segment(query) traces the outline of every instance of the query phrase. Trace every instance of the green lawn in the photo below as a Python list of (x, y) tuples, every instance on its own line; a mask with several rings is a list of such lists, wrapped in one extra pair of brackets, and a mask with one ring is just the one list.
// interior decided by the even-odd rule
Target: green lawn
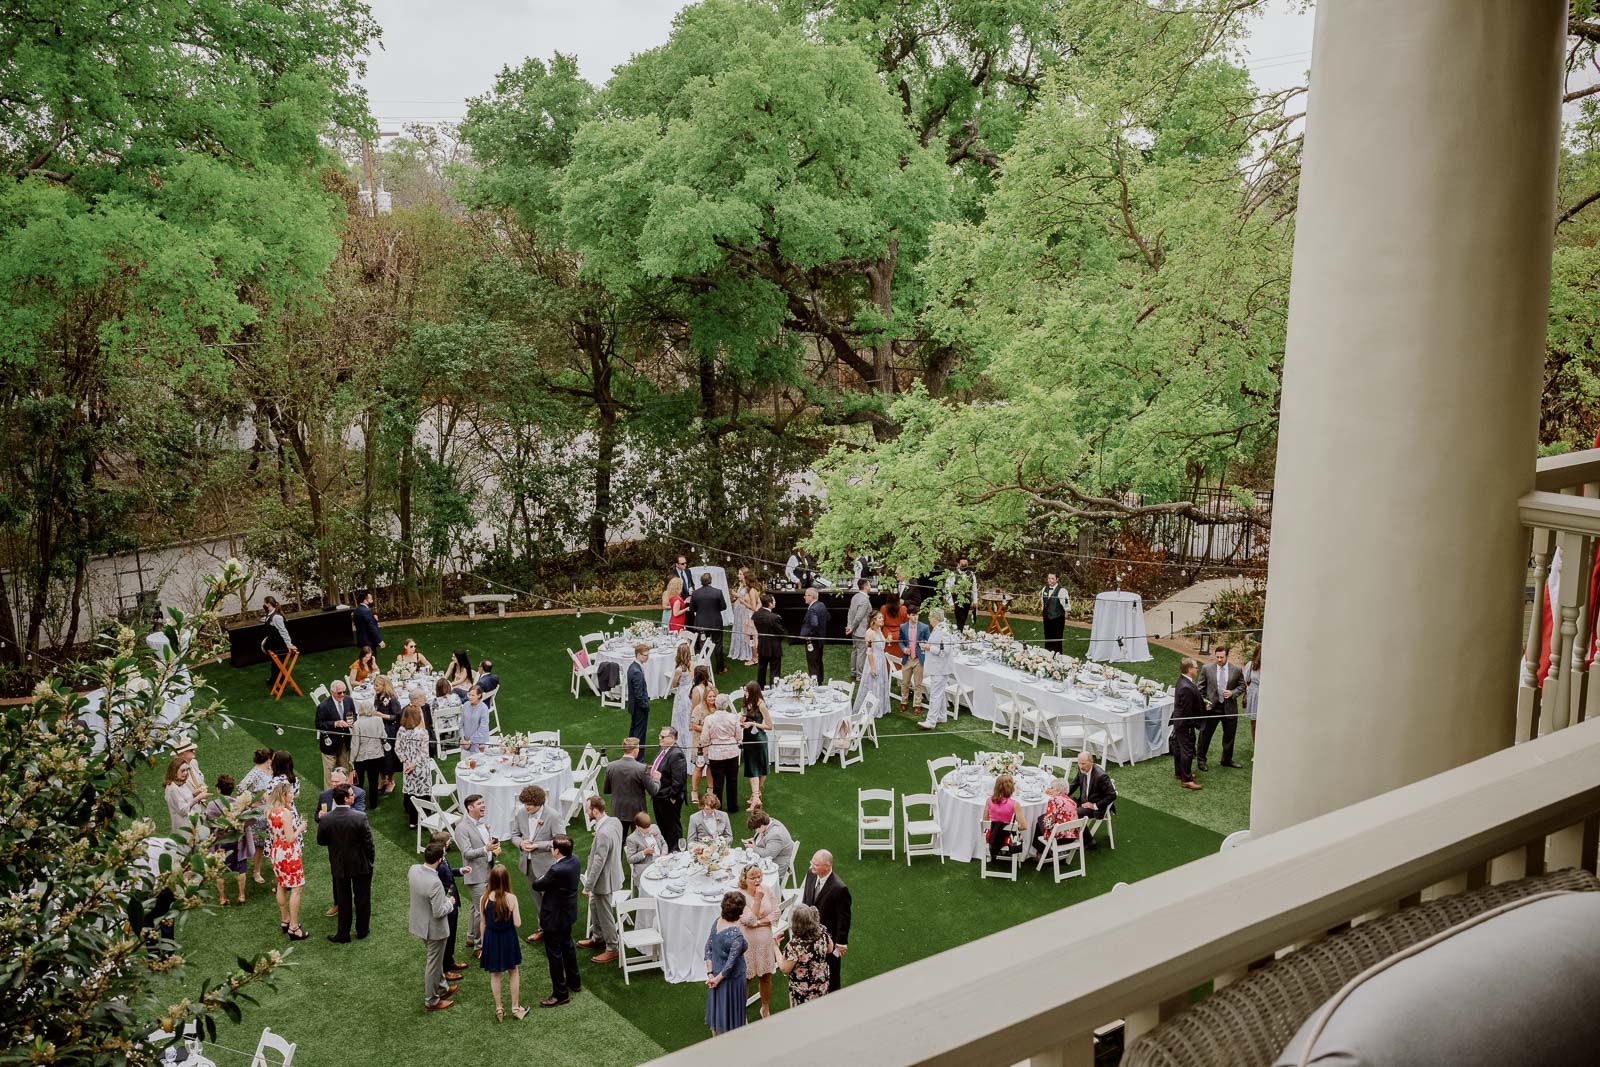
[[(378, 843), (372, 938), (343, 947), (324, 941), (334, 922), (321, 916), (331, 899), (325, 857), (309, 843), (302, 922), (314, 937), (294, 947), (291, 966), (241, 1027), (223, 1026), (221, 1045), (250, 1051), (263, 1024), (300, 1043), (306, 1063), (328, 1063), (381, 1049), (388, 1067), (433, 1064), (444, 1050), (472, 1049), (475, 1061), (526, 1051), (537, 1033), (540, 1059), (555, 1064), (635, 1063), (703, 1039), (704, 986), (668, 985), (652, 972), (625, 988), (616, 965), (595, 967), (580, 955), (586, 991), (569, 1006), (531, 1016), (527, 1024), (495, 1024), (486, 975), (474, 968), (464, 980), (456, 1009), (428, 1018), (420, 1007), (421, 944), (407, 933), (406, 868), (414, 861), (413, 840), (396, 793), (373, 817)], [(1118, 849), (1091, 852), (1088, 877), (1057, 884), (1031, 873), (1017, 883), (980, 879), (975, 865), (919, 859), (912, 869), (880, 852), (857, 861), (853, 845), (856, 788), (892, 787), (901, 792), (927, 791), (927, 758), (990, 748), (988, 731), (964, 716), (957, 735), (948, 726), (928, 735), (896, 713), (880, 721), (883, 746), (844, 772), (834, 764), (768, 779), (766, 807), (791, 828), (806, 853), (823, 846), (835, 851), (838, 873), (852, 886), (855, 918), (845, 980), (860, 980), (1215, 851), (1223, 833), (1247, 825), (1249, 771), (1212, 770), (1201, 793), (1176, 789), (1168, 759), (1113, 771), (1119, 790)], [(450, 622), (385, 629), (391, 654), (408, 635), (438, 664), (457, 646), (493, 659), (503, 681), (499, 705), (504, 729), (560, 728), (564, 743), (617, 745), (628, 725), (624, 712), (570, 697), (565, 648), (605, 619), (566, 616)], [(179, 934), (194, 977), (266, 948), (286, 948), (268, 886), (251, 885), (247, 907), (190, 913)], [(244, 773), (258, 744), (287, 747), (308, 783), (301, 804), (309, 811), (320, 783), (320, 763), (312, 733), (239, 720), (234, 727), (201, 739), (199, 760), (209, 776)], [(276, 705), (265, 696), (262, 667), (239, 671), (218, 664), (204, 673), (236, 714), (300, 727), (313, 722), (310, 702), (291, 697)], [(305, 690), (342, 672), (352, 655), (341, 652), (302, 657), (296, 674)], [(523, 1002), (532, 1005), (550, 990), (542, 949), (524, 951)], [(1177, 654), (1158, 647), (1148, 673), (1169, 681), (1176, 676)], [(828, 651), (829, 676), (848, 677), (848, 648)], [(157, 778), (146, 789), (147, 810), (165, 825)], [(745, 681), (752, 671), (735, 664), (722, 688)], [(657, 701), (651, 729), (670, 715), (670, 701)], [(774, 1008), (787, 1002), (781, 977), (774, 988)], [(589, 845), (579, 820), (575, 827), (581, 856)], [(1068, 651), (1082, 655), (1084, 638), (1068, 638)], [(1020, 623), (1018, 636), (1035, 636), (1038, 627)], [(1246, 727), (1240, 758), (1251, 756)]]

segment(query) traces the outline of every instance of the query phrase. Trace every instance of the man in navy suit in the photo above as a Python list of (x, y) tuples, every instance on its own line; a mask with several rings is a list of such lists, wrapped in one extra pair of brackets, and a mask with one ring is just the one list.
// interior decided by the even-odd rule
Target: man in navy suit
[(805, 641), (807, 669), (819, 685), (824, 682), (823, 658), (831, 615), (826, 605), (821, 602), (815, 588), (807, 588), (804, 594), (807, 610), (798, 635)]
[(372, 607), (374, 598), (371, 590), (365, 590), (358, 597), (358, 603), (354, 610), (354, 618), (356, 646), (371, 648), (375, 652), (386, 647)]
[(626, 705), (630, 718), (629, 736), (636, 737), (648, 736), (646, 732), (650, 703), (648, 685), (643, 666), (649, 660), (650, 647), (642, 642), (634, 646), (634, 662), (629, 665), (626, 677)]
[(916, 705), (917, 695), (922, 685), (927, 645), (930, 635), (928, 624), (919, 621), (918, 605), (912, 605), (908, 613), (908, 621), (898, 626), (898, 641), (904, 655), (902, 670), (902, 692), (903, 696), (902, 713), (912, 713)]
[(576, 921), (580, 868), (571, 837), (561, 833), (553, 839), (552, 846), (559, 858), (543, 876), (529, 881), (530, 889), (542, 894), (539, 918), (553, 986), (552, 995), (539, 1003), (541, 1007), (549, 1008), (568, 1003), (572, 993), (580, 992), (582, 987), (571, 929)]

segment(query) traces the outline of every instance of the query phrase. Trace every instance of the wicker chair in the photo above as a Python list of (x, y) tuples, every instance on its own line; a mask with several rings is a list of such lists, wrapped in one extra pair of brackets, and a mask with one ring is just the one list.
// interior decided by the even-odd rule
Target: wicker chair
[(1404, 949), (1496, 906), (1534, 894), (1557, 890), (1600, 891), (1600, 879), (1584, 870), (1568, 869), (1433, 900), (1357, 926), (1293, 952), (1225, 988), (1132, 1042), (1123, 1053), (1122, 1067), (1269, 1067), (1313, 1012), (1361, 972)]

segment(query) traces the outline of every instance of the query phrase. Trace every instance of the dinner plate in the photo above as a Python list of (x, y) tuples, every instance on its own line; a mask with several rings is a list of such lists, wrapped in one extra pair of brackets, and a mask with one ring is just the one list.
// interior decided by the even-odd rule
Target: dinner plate
[(974, 799), (978, 794), (972, 789), (964, 787), (956, 791), (956, 795), (963, 799)]
[(646, 871), (644, 877), (654, 880), (665, 880), (667, 876), (666, 872), (658, 869), (653, 866)]
[(658, 896), (669, 899), (674, 899), (682, 897), (685, 893), (684, 889), (668, 886), (661, 891)]

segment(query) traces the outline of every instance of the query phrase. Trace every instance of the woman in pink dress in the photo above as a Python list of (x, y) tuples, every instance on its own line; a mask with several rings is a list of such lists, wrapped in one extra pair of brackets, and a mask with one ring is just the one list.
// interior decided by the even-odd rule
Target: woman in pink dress
[(684, 598), (681, 580), (674, 576), (668, 583), (665, 595), (668, 612), (667, 624), (669, 632), (681, 632), (685, 627), (687, 612), (687, 603)]
[(743, 869), (740, 879), (740, 889), (746, 899), (746, 907), (739, 921), (741, 931), (746, 939), (745, 966), (747, 977), (757, 983), (760, 999), (760, 1017), (769, 1017), (772, 975), (777, 966), (773, 932), (773, 926), (778, 917), (776, 894), (764, 888), (761, 869), (755, 865), (748, 865)]
[(304, 940), (310, 936), (298, 924), (299, 907), (305, 878), (302, 857), (303, 824), (293, 805), (293, 792), (285, 781), (274, 785), (267, 800), (267, 821), (271, 832), (269, 857), (276, 880), (276, 897), (280, 911), (281, 929), (294, 941)]
[(1016, 802), (1013, 798), (1014, 782), (1010, 775), (1000, 775), (996, 779), (992, 796), (986, 803), (985, 820), (989, 825), (987, 837), (990, 862), (998, 860), (1001, 848), (1006, 844), (1014, 819), (1018, 825), (1019, 837), (1023, 821), (1020, 816)]

